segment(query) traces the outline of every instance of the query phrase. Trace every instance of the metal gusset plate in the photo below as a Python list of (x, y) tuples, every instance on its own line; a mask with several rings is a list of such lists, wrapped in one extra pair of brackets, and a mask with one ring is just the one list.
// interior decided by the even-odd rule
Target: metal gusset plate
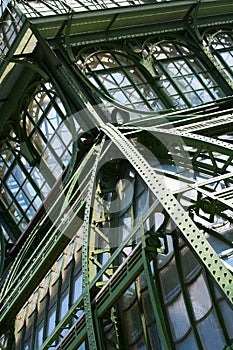
[(108, 135), (125, 157), (126, 157), (160, 202), (173, 221), (177, 226), (193, 249), (199, 257), (202, 262), (231, 302), (233, 304), (233, 279), (232, 275), (203, 235), (199, 230), (171, 192), (164, 183), (164, 177), (157, 174), (147, 161), (126, 137), (119, 132), (116, 127), (106, 124), (101, 126), (101, 128), (106, 135)]

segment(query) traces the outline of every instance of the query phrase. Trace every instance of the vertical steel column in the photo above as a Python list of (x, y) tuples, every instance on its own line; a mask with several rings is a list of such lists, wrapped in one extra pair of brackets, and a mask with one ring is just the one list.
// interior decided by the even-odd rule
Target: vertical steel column
[(92, 169), (90, 182), (86, 200), (86, 206), (84, 216), (83, 236), (82, 249), (82, 271), (83, 277), (82, 290), (84, 306), (85, 315), (87, 331), (88, 340), (89, 346), (91, 350), (97, 350), (97, 346), (95, 330), (91, 305), (90, 287), (89, 274), (89, 240), (91, 225), (91, 217), (92, 209), (91, 207), (95, 189), (95, 182), (98, 164), (105, 138), (104, 137), (102, 141), (96, 148), (96, 157), (95, 162)]
[(141, 227), (142, 246), (143, 244), (142, 255), (143, 263), (144, 267), (144, 271), (148, 287), (148, 289), (157, 325), (161, 338), (163, 344), (163, 348), (167, 350), (173, 350), (173, 346), (172, 342), (171, 333), (169, 332), (169, 328), (165, 318), (163, 310), (161, 306), (161, 296), (156, 285), (154, 281), (153, 276), (151, 269), (149, 256), (146, 250), (146, 245), (143, 224)]

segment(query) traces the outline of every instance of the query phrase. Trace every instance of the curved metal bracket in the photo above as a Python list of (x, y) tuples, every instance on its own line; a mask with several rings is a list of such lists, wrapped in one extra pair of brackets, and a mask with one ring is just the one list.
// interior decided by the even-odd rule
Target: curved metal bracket
[(201, 36), (200, 32), (198, 28), (197, 22), (197, 18), (198, 10), (200, 6), (201, 2), (201, 0), (197, 0), (197, 3), (196, 3), (192, 5), (191, 6), (184, 18), (184, 22), (187, 22), (189, 26), (193, 29), (196, 35), (196, 37), (201, 43)]

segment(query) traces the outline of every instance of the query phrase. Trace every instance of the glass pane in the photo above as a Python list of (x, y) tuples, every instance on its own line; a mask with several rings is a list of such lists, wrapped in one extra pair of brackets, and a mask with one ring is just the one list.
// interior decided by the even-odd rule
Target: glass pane
[(37, 327), (35, 337), (35, 349), (38, 350), (42, 344), (43, 342), (43, 323), (39, 323), (41, 324)]
[(137, 302), (135, 304), (128, 309), (128, 310), (123, 312), (123, 317), (125, 326), (127, 330), (126, 332), (127, 342), (128, 345), (132, 344), (139, 340), (142, 334), (142, 328), (139, 314), (140, 315)]
[[(194, 53), (186, 47), (179, 45), (165, 42), (160, 44), (148, 44), (147, 51), (152, 53), (156, 69), (159, 74), (161, 82), (164, 88), (176, 103), (179, 108), (182, 108), (197, 105), (222, 97), (222, 92), (213, 78), (201, 62), (201, 59)], [(214, 92), (209, 88), (213, 86), (215, 87)]]
[(156, 324), (153, 324), (147, 327), (149, 338), (152, 348), (158, 350), (163, 349), (165, 350), (162, 345), (159, 332), (157, 328)]
[(220, 304), (221, 311), (225, 322), (225, 326), (228, 332), (228, 335), (232, 340), (233, 336), (233, 311), (232, 309), (226, 301), (222, 301)]
[(86, 349), (85, 342), (83, 342), (78, 348), (77, 350), (85, 350)]
[(230, 32), (225, 32), (225, 34), (222, 30), (222, 32), (218, 32), (210, 36), (209, 38), (207, 37), (208, 46), (211, 46), (213, 55), (215, 56), (217, 62), (221, 67), (226, 75), (232, 80), (233, 72), (233, 40), (232, 33)]
[(190, 333), (182, 342), (176, 345), (176, 349), (179, 350), (198, 350), (198, 349), (193, 333)]
[(203, 318), (210, 309), (212, 305), (212, 304), (208, 290), (204, 279), (202, 273), (198, 278), (189, 288), (189, 292), (193, 308), (194, 313), (196, 320)]
[(163, 268), (160, 274), (161, 276), (161, 283), (165, 301), (168, 302), (178, 295), (180, 291), (180, 283), (174, 257), (167, 266)]
[(205, 350), (222, 349), (223, 349), (225, 345), (227, 345), (223, 337), (221, 325), (220, 325), (214, 312), (211, 312), (209, 316), (200, 323), (198, 324), (198, 328), (201, 339), (203, 345)]
[(182, 338), (188, 331), (190, 327), (189, 317), (188, 316), (185, 303), (184, 302), (183, 296), (181, 293), (178, 298), (170, 305), (169, 305), (167, 309), (168, 311), (170, 321), (172, 333), (173, 333), (174, 340), (178, 340)]
[(82, 275), (80, 271), (80, 274), (76, 275), (74, 280), (73, 291), (73, 303), (79, 298), (82, 292)]
[(189, 247), (184, 247), (181, 251), (181, 261), (183, 274), (186, 281), (192, 280), (200, 271), (201, 267), (196, 258), (194, 254), (190, 251)]
[[(77, 64), (81, 65), (82, 68), (85, 69), (89, 79), (96, 87), (101, 88), (102, 92), (110, 94), (113, 98), (122, 104), (130, 108), (142, 110), (147, 110), (154, 109), (159, 110), (164, 108), (163, 103), (160, 103), (156, 92), (149, 83), (142, 85), (147, 80), (142, 72), (138, 67), (135, 67), (135, 63), (129, 58), (129, 53), (121, 52), (117, 53), (109, 53), (95, 54), (85, 62), (85, 55), (83, 55), (84, 64), (77, 60)], [(130, 115), (130, 119), (135, 118), (135, 115)], [(107, 104), (105, 100), (102, 101)]]
[(54, 328), (55, 328), (56, 314), (56, 305), (55, 305), (49, 310), (48, 314), (47, 323), (47, 335), (50, 335)]
[(66, 290), (61, 297), (60, 310), (60, 319), (62, 319), (68, 310), (69, 302), (69, 292), (70, 291)]

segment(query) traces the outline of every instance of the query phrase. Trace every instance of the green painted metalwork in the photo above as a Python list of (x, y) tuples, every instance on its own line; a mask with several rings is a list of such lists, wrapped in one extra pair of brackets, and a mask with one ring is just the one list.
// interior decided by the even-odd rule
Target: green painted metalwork
[[(43, 223), (49, 218), (56, 219), (45, 237), (35, 251), (31, 256), (33, 260), (33, 265), (30, 260), (22, 267), (25, 255), (31, 246), (32, 242), (38, 234), (38, 228), (35, 228), (25, 245), (25, 249), (22, 249), (21, 255), (15, 262), (12, 267), (9, 276), (1, 290), (1, 297), (8, 306), (3, 308), (4, 309), (1, 316), (5, 323), (5, 318), (10, 321), (11, 317), (15, 317), (9, 304), (13, 303), (15, 312), (17, 312), (29, 295), (30, 291), (32, 292), (36, 283), (40, 283), (43, 276), (48, 270), (70, 240), (73, 235), (81, 225), (83, 221), (79, 217), (86, 199), (86, 195), (88, 180), (85, 175), (80, 183), (77, 192), (81, 192), (78, 194), (79, 202), (69, 206), (69, 202), (62, 208), (61, 217), (57, 216), (57, 207), (61, 201), (64, 202), (64, 192), (62, 191), (54, 205), (48, 212), (42, 220), (40, 224), (43, 230)], [(82, 176), (82, 171), (86, 171), (86, 165), (92, 156), (93, 152), (90, 152), (89, 156), (85, 158), (77, 173)], [(71, 213), (71, 217), (69, 216), (69, 212)], [(17, 276), (17, 279), (12, 279)]]
[[(63, 8), (60, 12), (60, 16), (55, 15), (55, 13), (50, 12), (50, 21), (54, 24), (49, 28), (47, 25), (47, 16), (43, 17), (43, 12), (36, 13), (29, 1), (26, 6), (20, 5), (21, 11), (31, 18), (32, 23), (36, 24), (43, 37), (55, 37), (59, 32), (64, 21), (68, 19), (72, 18), (71, 42), (78, 42), (84, 44), (92, 42), (100, 43), (98, 42), (122, 38), (132, 37), (133, 35), (142, 36), (140, 25), (144, 27), (143, 35), (150, 34), (154, 34), (163, 31), (184, 29), (184, 24), (183, 19), (193, 5), (193, 1), (178, 1), (169, 1), (161, 2), (155, 7), (154, 1), (147, 4), (142, 4), (139, 6), (121, 6), (119, 1), (115, 7), (100, 9), (97, 11), (87, 11), (81, 12), (77, 9), (72, 12)], [(197, 24), (201, 25), (204, 17), (208, 14), (208, 23), (226, 23), (227, 19), (232, 8), (232, 4), (229, 0), (225, 0), (220, 3), (215, 1), (202, 1), (199, 8), (197, 19)], [(78, 26), (78, 37), (76, 37), (76, 26)], [(169, 23), (172, 17), (174, 23)], [(219, 8), (216, 13), (216, 6)], [(130, 5), (134, 5), (131, 1)]]
[(83, 243), (82, 244), (82, 265), (83, 281), (82, 285), (84, 308), (87, 327), (87, 332), (89, 347), (94, 350), (97, 350), (97, 346), (95, 336), (94, 325), (91, 305), (91, 301), (89, 279), (89, 255), (88, 253), (90, 241), (89, 240), (89, 235), (91, 224), (91, 217), (90, 219), (92, 201), (94, 188), (95, 184), (95, 179), (98, 165), (104, 141), (104, 138), (103, 140), (96, 150), (96, 158), (92, 169), (89, 186), (86, 199), (86, 207), (84, 215)]
[(221, 260), (205, 238), (179, 204), (169, 190), (164, 187), (160, 189), (159, 184), (163, 183), (163, 178), (155, 173), (154, 171), (141, 155), (126, 138), (110, 126), (105, 125), (101, 127), (112, 139), (126, 156), (131, 163), (139, 173), (144, 180), (155, 195), (161, 202), (168, 213), (180, 229), (184, 236), (195, 251), (198, 251), (198, 255), (220, 287), (225, 293), (232, 304), (233, 301), (232, 276)]
[[(123, 250), (129, 243), (140, 229), (142, 224), (140, 221), (135, 226), (132, 231), (113, 253), (104, 266), (100, 270), (92, 281), (90, 281), (90, 290), (97, 285), (98, 280), (101, 280), (102, 276), (106, 275), (106, 272), (116, 259), (118, 255), (120, 255)], [(63, 328), (67, 325), (74, 315), (76, 310), (82, 308), (82, 298), (79, 298), (75, 304), (71, 307), (69, 311), (61, 322), (57, 326), (54, 330), (50, 337), (48, 337), (41, 349), (47, 349), (52, 343), (56, 338)], [(155, 202), (151, 206), (146, 214), (143, 219), (145, 222), (151, 214), (154, 211), (158, 204), (159, 203)], [(79, 339), (82, 338), (74, 339), (74, 349), (79, 343)], [(83, 328), (83, 318), (81, 321), (81, 325), (77, 326)], [(75, 338), (75, 334), (71, 336)], [(71, 340), (68, 340), (68, 344), (69, 342)], [(108, 290), (106, 287), (106, 291)]]
[(168, 349), (172, 349), (172, 344), (171, 337), (164, 315), (164, 311), (161, 305), (158, 301), (159, 300), (160, 300), (161, 295), (159, 295), (159, 291), (158, 288), (156, 288), (154, 284), (153, 277), (150, 265), (151, 260), (147, 251), (146, 253), (146, 248), (147, 248), (144, 235), (142, 235), (143, 247), (142, 255), (144, 266), (144, 270), (150, 295), (151, 295), (152, 306), (155, 317), (156, 318), (158, 323), (158, 327), (161, 333), (162, 343), (163, 341), (163, 346)]
[[(1, 186), (6, 186), (18, 163), (18, 168), (29, 182), (34, 179), (25, 164), (25, 159), (36, 168), (40, 162), (45, 164), (44, 179), (52, 186), (54, 182), (49, 169), (52, 164), (43, 157), (38, 143), (34, 142), (39, 134), (41, 142), (48, 143), (48, 156), (55, 157), (57, 166), (64, 167), (59, 153), (42, 130), (47, 113), (53, 103), (73, 141), (67, 173), (45, 201), (45, 211), (40, 209), (22, 235), (20, 230), (10, 210), (12, 201), (27, 223), (31, 218), (21, 205), (13, 188), (6, 191), (8, 206), (1, 200), (0, 218), (5, 230), (1, 238), (11, 244), (9, 257), (15, 261), (5, 261), (1, 289), (0, 346), (19, 350), (72, 349), (129, 349), (140, 347), (147, 349), (211, 348), (211, 330), (208, 325), (214, 325), (218, 348), (231, 348), (233, 330), (231, 325), (232, 279), (232, 184), (232, 63), (224, 55), (232, 56), (232, 0), (175, 1), (60, 1), (50, 2), (46, 0), (34, 2), (24, 0), (1, 4), (4, 19), (14, 21), (0, 26), (0, 32), (3, 36), (4, 59), (0, 63), (0, 72), (5, 76), (0, 89), (1, 139), (8, 146), (2, 151)], [(37, 101), (38, 109), (33, 104), (36, 86), (52, 86), (49, 105)], [(103, 148), (96, 151), (99, 145), (84, 149), (78, 137), (91, 128), (93, 143), (102, 141)], [(125, 334), (126, 321), (131, 331), (133, 322), (135, 334)], [(39, 182), (31, 185), (38, 195), (40, 189)], [(26, 142), (18, 149), (17, 138)], [(24, 112), (20, 127), (16, 127), (22, 112)], [(199, 290), (203, 292), (205, 305), (199, 297)], [(66, 112), (54, 101), (61, 100)], [(126, 103), (118, 97), (120, 92), (126, 97)], [(169, 191), (167, 184), (173, 181), (175, 185)], [(40, 116), (33, 122), (32, 111)], [(85, 247), (80, 247), (82, 233), (84, 238)], [(69, 121), (69, 116), (77, 112), (77, 117)], [(19, 190), (23, 192), (23, 184), (19, 182)], [(11, 160), (7, 156), (11, 151), (14, 156)], [(119, 212), (114, 206), (117, 197)], [(191, 96), (198, 98), (199, 107)], [(144, 107), (135, 108), (140, 101)], [(130, 192), (125, 184), (125, 180), (129, 182)], [(153, 163), (152, 154), (159, 162)], [(185, 202), (184, 209), (179, 203)]]

